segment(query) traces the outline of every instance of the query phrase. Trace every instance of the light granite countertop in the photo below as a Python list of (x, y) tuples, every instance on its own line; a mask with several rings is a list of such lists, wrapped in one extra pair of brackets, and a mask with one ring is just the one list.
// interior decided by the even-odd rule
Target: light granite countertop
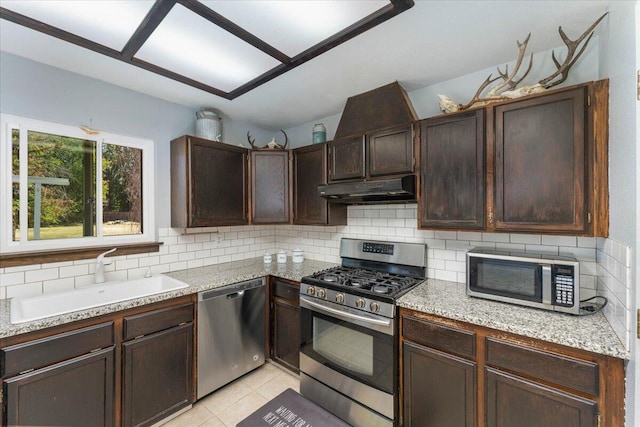
[(337, 264), (305, 259), (304, 263), (292, 263), (290, 258), (286, 264), (279, 264), (274, 261), (270, 264), (264, 264), (262, 257), (252, 259), (237, 261), (167, 273), (167, 275), (187, 283), (188, 287), (177, 290), (129, 300), (43, 319), (19, 324), (10, 324), (10, 299), (0, 300), (0, 338), (4, 338), (103, 315), (203, 291), (221, 287), (252, 279), (270, 275), (299, 282), (303, 276), (311, 275), (318, 271), (333, 267)]
[(422, 312), (516, 334), (623, 359), (630, 359), (629, 354), (602, 313), (584, 316), (577, 316), (552, 312), (470, 297), (466, 295), (465, 285), (460, 283), (430, 279), (401, 297), (397, 302), (398, 306)]

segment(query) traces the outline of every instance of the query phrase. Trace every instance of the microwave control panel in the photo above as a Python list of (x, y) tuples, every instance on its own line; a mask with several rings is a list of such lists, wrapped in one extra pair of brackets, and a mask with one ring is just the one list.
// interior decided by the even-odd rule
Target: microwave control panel
[(554, 305), (570, 307), (574, 306), (574, 300), (575, 296), (574, 267), (561, 265), (554, 265), (552, 273), (553, 277), (554, 293)]

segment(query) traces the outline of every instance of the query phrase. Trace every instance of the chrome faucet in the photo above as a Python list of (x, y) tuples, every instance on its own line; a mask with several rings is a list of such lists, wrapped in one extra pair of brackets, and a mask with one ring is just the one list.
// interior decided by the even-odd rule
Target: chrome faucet
[(110, 265), (112, 262), (112, 260), (104, 261), (104, 257), (109, 254), (117, 250), (117, 247), (107, 251), (101, 254), (96, 258), (95, 265), (94, 283), (98, 284), (99, 283), (104, 283), (106, 279), (105, 278), (105, 265)]

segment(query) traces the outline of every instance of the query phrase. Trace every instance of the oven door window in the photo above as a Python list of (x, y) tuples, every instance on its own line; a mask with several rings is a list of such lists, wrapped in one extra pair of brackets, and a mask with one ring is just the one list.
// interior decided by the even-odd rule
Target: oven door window
[(306, 309), (302, 307), (301, 312), (302, 339), (301, 344), (301, 352), (320, 363), (347, 376), (389, 393), (393, 393), (394, 381), (393, 373), (395, 368), (394, 349), (394, 341), (392, 336)]
[(537, 302), (542, 302), (542, 268), (539, 264), (515, 261), (510, 261), (482, 258), (472, 258), (470, 261), (470, 289), (479, 292)]

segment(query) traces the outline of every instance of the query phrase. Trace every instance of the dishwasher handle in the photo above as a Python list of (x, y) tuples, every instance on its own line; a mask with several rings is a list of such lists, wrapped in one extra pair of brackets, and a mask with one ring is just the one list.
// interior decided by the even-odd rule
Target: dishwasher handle
[(209, 300), (214, 298), (226, 296), (229, 299), (240, 297), (245, 292), (243, 291), (265, 286), (265, 278), (261, 278), (224, 286), (218, 288), (200, 292), (198, 295), (198, 301), (201, 302)]
[(227, 299), (232, 299), (241, 298), (244, 294), (245, 291), (244, 290), (233, 293), (225, 295)]

